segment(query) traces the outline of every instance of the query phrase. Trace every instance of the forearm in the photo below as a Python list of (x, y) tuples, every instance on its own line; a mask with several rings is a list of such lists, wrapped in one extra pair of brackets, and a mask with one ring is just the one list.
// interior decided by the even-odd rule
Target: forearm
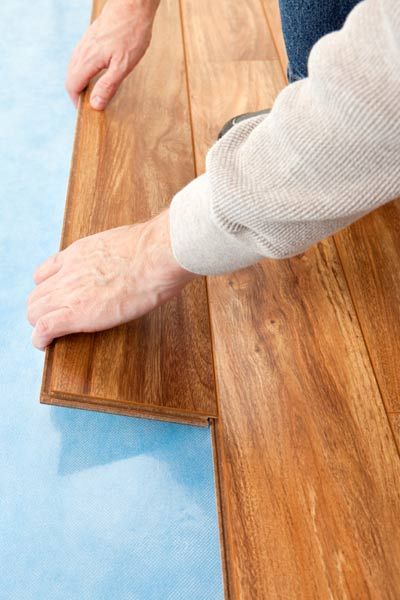
[(208, 153), (206, 177), (177, 194), (171, 206), (171, 228), (174, 253), (180, 264), (193, 272), (211, 274), (230, 271), (265, 257), (280, 258), (294, 255), (400, 194), (400, 115), (398, 98), (400, 90), (399, 59), (400, 7), (395, 0), (366, 0), (352, 12), (343, 30), (325, 37), (312, 50), (309, 65), (309, 78), (288, 87), (279, 95), (269, 116), (256, 118), (235, 126)]

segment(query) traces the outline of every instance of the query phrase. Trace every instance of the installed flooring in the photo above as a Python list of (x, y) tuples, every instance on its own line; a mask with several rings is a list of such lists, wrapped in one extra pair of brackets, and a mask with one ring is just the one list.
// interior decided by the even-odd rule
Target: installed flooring
[[(127, 401), (146, 413), (173, 419), (187, 415), (200, 421), (212, 417), (225, 576), (225, 597), (235, 600), (364, 598), (395, 599), (400, 598), (400, 463), (396, 439), (400, 442), (399, 360), (400, 240), (399, 204), (394, 202), (298, 257), (282, 261), (266, 260), (251, 268), (201, 282), (181, 300), (147, 320), (107, 334), (77, 338), (80, 351), (64, 362), (75, 341), (56, 343), (60, 368), (67, 363), (69, 374), (93, 354), (90, 373), (97, 372), (96, 387), (85, 375), (77, 382), (94, 390), (118, 384), (118, 390), (104, 395), (107, 410)], [(143, 162), (143, 179), (126, 179), (134, 208), (121, 207), (117, 222), (106, 211), (94, 228), (146, 217), (161, 209), (178, 186), (205, 169), (205, 156), (223, 123), (237, 113), (269, 107), (285, 84), (285, 57), (277, 6), (273, 0), (214, 1), (210, 0), (163, 0), (154, 35), (154, 47), (127, 84), (109, 113), (96, 124), (83, 108), (81, 119), (95, 123), (87, 147), (100, 157), (107, 132), (122, 115), (128, 131), (138, 131), (132, 106), (141, 107), (140, 118), (150, 114), (152, 126), (139, 137), (125, 138), (116, 124), (115, 139)], [(121, 152), (109, 174), (115, 201), (120, 198), (131, 163)], [(52, 365), (53, 403), (61, 400), (60, 390), (82, 398), (82, 389), (71, 392), (71, 380), (62, 379)], [(111, 378), (103, 379), (104, 362), (111, 342), (117, 362)], [(164, 349), (155, 354), (150, 349), (164, 327), (172, 334)], [(128, 351), (137, 358), (123, 382), (119, 363)], [(163, 71), (164, 51), (168, 56), (168, 83), (160, 94), (156, 84)], [(63, 241), (87, 232), (75, 225), (71, 234), (68, 219)], [(182, 373), (163, 358), (176, 350)], [(192, 369), (191, 351), (202, 357), (200, 373)], [(148, 358), (137, 352), (144, 335), (148, 346)], [(72, 179), (69, 199), (82, 188)], [(88, 167), (82, 172), (86, 185), (92, 185), (87, 175)], [(127, 93), (132, 104), (126, 108)], [(160, 139), (160, 122), (165, 129)], [(88, 393), (87, 408), (93, 401)]]

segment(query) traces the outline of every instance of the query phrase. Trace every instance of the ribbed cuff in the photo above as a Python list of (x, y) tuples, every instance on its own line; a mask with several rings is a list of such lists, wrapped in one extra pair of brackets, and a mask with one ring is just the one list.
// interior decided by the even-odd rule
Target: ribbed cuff
[(224, 231), (215, 224), (212, 218), (210, 206), (211, 198), (207, 174), (204, 174), (191, 182), (174, 196), (170, 208), (170, 224), (172, 248), (175, 258), (182, 267), (191, 272), (202, 275), (215, 275), (233, 271), (251, 265), (264, 257), (256, 252), (238, 235), (233, 235)]

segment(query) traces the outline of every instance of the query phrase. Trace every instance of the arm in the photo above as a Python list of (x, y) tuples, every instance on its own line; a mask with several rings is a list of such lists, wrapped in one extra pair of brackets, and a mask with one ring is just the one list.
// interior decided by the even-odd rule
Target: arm
[(66, 88), (71, 98), (76, 106), (81, 91), (87, 86), (90, 80), (104, 69), (105, 73), (99, 78), (94, 87), (90, 99), (92, 107), (98, 110), (103, 110), (115, 94), (123, 80), (133, 69), (145, 54), (150, 42), (153, 22), (160, 0), (108, 0), (98, 18), (92, 23), (75, 49), (69, 65), (66, 83)]
[(290, 85), (280, 93), (269, 116), (255, 118), (237, 125), (213, 146), (207, 157), (206, 175), (199, 178), (176, 195), (171, 205), (171, 224), (174, 255), (180, 264), (193, 272), (207, 274), (223, 273), (251, 264), (264, 257), (281, 258), (294, 255), (400, 194), (400, 4), (395, 0), (365, 0), (353, 10), (342, 30), (322, 38), (314, 47), (309, 58), (309, 78)]
[(309, 78), (291, 85), (280, 94), (269, 116), (255, 118), (237, 125), (212, 148), (207, 158), (207, 173), (192, 182), (176, 195), (169, 210), (147, 223), (114, 229), (80, 240), (44, 263), (35, 274), (36, 287), (29, 298), (28, 317), (34, 327), (33, 344), (42, 349), (58, 336), (80, 331), (98, 331), (136, 318), (175, 295), (198, 273), (214, 274), (230, 271), (253, 263), (266, 256), (279, 258), (296, 254), (400, 193), (400, 4), (395, 0), (365, 0), (351, 14), (343, 30), (322, 39), (311, 52)]

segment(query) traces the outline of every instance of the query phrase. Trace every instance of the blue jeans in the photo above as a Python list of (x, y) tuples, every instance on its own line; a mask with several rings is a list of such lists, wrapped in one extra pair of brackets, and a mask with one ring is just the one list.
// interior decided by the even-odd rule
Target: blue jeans
[(342, 27), (347, 16), (353, 8), (361, 0), (279, 0), (284, 38), (289, 61), (288, 68), (288, 78), (291, 82), (307, 77), (307, 67), (308, 57), (312, 47), (321, 37)]

